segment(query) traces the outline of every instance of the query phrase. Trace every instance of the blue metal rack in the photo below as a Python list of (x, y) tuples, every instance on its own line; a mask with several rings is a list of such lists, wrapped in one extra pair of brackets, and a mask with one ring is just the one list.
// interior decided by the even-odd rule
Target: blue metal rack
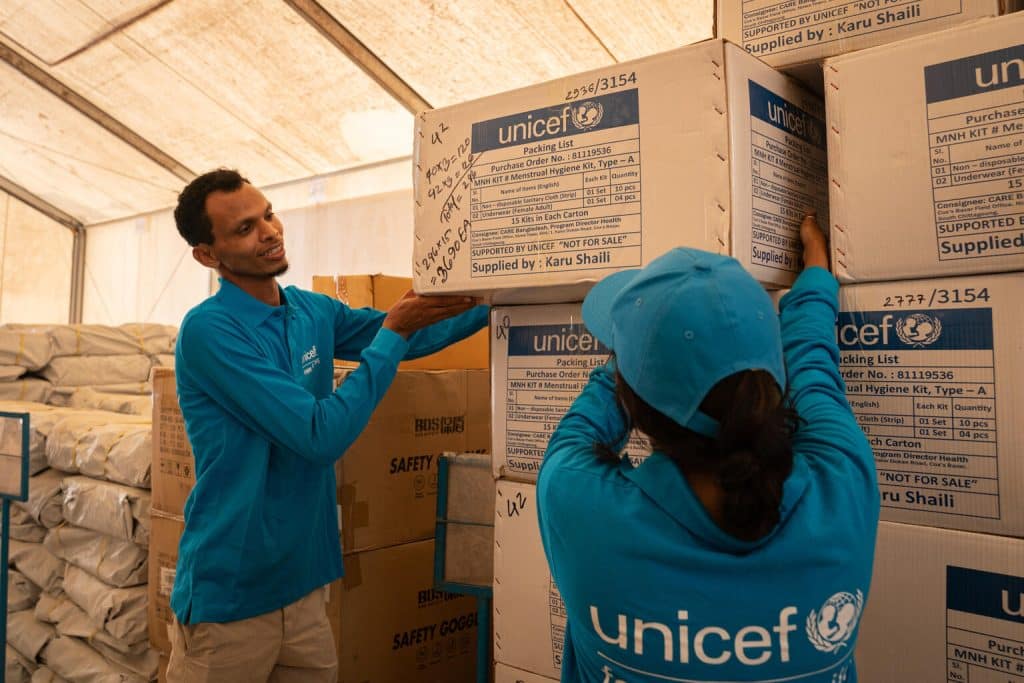
[[(20, 453), (9, 453), (10, 447), (4, 447), (0, 453), (0, 498), (2, 502), (2, 540), (0, 540), (0, 567), (2, 571), (0, 578), (0, 602), (4, 610), (4, 617), (0, 621), (0, 642), (3, 646), (0, 650), (0, 681), (2, 681), (6, 667), (6, 651), (8, 567), (10, 514), (10, 504), (12, 500), (23, 501), (28, 500), (29, 484), (29, 451), (30, 417), (29, 413), (14, 413), (0, 411), (0, 422), (4, 431), (12, 427), (15, 422), (20, 425), (20, 439), (13, 439), (14, 444), (20, 443)], [(8, 438), (2, 441), (7, 444)]]
[(492, 584), (477, 584), (452, 581), (446, 578), (446, 564), (448, 541), (448, 528), (451, 523), (467, 526), (493, 526), (493, 521), (489, 524), (475, 520), (450, 519), (448, 514), (449, 494), (449, 478), (452, 455), (446, 454), (439, 459), (437, 506), (435, 533), (434, 583), (436, 588), (445, 591), (473, 596), (477, 598), (477, 634), (476, 679), (477, 683), (488, 683), (490, 676), (490, 661), (489, 652), (491, 609), (493, 590)]

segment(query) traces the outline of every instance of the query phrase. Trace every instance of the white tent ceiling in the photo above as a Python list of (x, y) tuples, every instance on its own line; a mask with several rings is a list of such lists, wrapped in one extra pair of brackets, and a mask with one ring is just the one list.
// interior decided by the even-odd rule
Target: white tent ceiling
[(222, 165), (240, 168), (257, 185), (273, 185), (411, 154), (413, 112), (442, 106), (661, 51), (711, 36), (714, 0), (460, 0), (15, 0), (0, 0), (0, 188), (41, 208), (66, 223), (96, 224), (171, 206), (177, 192), (194, 174)]

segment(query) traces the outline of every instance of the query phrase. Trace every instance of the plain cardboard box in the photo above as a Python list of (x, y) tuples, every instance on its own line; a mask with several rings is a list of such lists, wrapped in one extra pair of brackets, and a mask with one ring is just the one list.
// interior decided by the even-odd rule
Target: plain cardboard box
[(395, 683), (407, 681), (422, 683), (470, 683), (475, 680), (477, 606), (474, 598), (433, 589), (434, 540), (426, 540), (371, 551), (345, 555), (345, 578), (330, 585), (328, 616), (334, 630), (339, 660), (339, 683)]
[(872, 586), (859, 631), (856, 654), (859, 680), (876, 682), (903, 681), (911, 682), (956, 681), (975, 683), (1009, 683), (1024, 680), (1024, 540), (883, 522), (879, 530)]
[[(339, 681), (343, 683), (387, 683), (410, 680), (438, 683), (470, 682), (474, 680), (476, 645), (477, 607), (473, 598), (433, 589), (434, 541), (429, 539), (360, 553), (349, 553), (344, 558), (345, 576), (330, 585), (327, 609), (339, 658)], [(183, 529), (183, 520), (154, 511), (150, 550), (149, 629), (151, 645), (168, 654), (171, 648), (166, 632), (172, 616), (166, 604), (173, 585), (178, 543)]]
[(1024, 13), (969, 23), (960, 27), (828, 60), (825, 67), (833, 262), (842, 283), (1024, 270), (1024, 96)]
[(169, 653), (171, 648), (168, 630), (173, 617), (169, 604), (170, 596), (175, 576), (179, 542), (184, 529), (184, 520), (181, 516), (168, 514), (154, 508), (151, 512), (151, 522), (148, 567), (148, 627), (150, 644), (162, 653)]
[[(345, 303), (352, 308), (369, 307), (386, 311), (413, 286), (410, 278), (379, 274), (365, 275), (313, 276), (313, 291), (331, 296)], [(431, 355), (400, 363), (401, 370), (433, 370), (487, 368), (489, 359), (488, 336), (484, 329), (476, 334)], [(337, 366), (350, 367), (357, 364), (349, 361), (334, 361)]]
[(825, 58), (867, 48), (950, 27), (974, 18), (992, 16), (1008, 9), (1006, 0), (848, 0), (803, 0), (799, 3), (773, 0), (717, 0), (717, 35), (741, 45), (751, 54), (778, 68), (798, 66), (819, 61)]
[(489, 378), (486, 370), (450, 370), (446, 371), (400, 371), (361, 435), (336, 464), (338, 499), (341, 505), (343, 548), (348, 552), (381, 547), (433, 537), (435, 532), (439, 458), (445, 452), (490, 452)]
[(152, 441), (153, 455), (151, 470), (152, 507), (165, 513), (183, 515), (185, 502), (195, 483), (194, 459), (177, 398), (174, 368), (154, 367), (151, 377), (153, 391)]
[(875, 452), (883, 520), (1024, 537), (1024, 457), (1024, 386), (1024, 308), (1021, 303), (1024, 286), (1024, 273), (842, 286), (837, 334), (848, 399)]
[(462, 104), (425, 112), (416, 119), (414, 188), (416, 198), (413, 285), (419, 293), (466, 293), (485, 296), (495, 303), (551, 303), (580, 301), (593, 283), (612, 272), (644, 265), (675, 246), (690, 246), (735, 256), (761, 281), (773, 286), (788, 286), (799, 269), (798, 224), (807, 205), (827, 215), (827, 170), (822, 102), (793, 81), (723, 40), (710, 41)]
[(494, 679), (494, 683), (556, 683), (557, 679), (548, 678), (525, 671), (513, 668), (500, 663), (495, 665)]
[(493, 608), (494, 640), (494, 659), (498, 663), (555, 680), (560, 678), (566, 618), (564, 604), (551, 576), (541, 542), (537, 516), (536, 485), (499, 479), (497, 486), (495, 532)]
[[(588, 332), (582, 321), (580, 303), (493, 308), (491, 327), (493, 356), (491, 379), (493, 388), (492, 427), (494, 476), (535, 482), (550, 437), (561, 418), (587, 383), (591, 369), (607, 362), (610, 351)], [(649, 440), (635, 433), (626, 448), (627, 454), (636, 465), (651, 452)]]

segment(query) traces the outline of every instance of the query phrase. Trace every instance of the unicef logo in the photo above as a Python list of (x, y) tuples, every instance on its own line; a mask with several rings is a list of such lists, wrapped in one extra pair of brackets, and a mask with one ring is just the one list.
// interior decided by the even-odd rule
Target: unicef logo
[(909, 345), (920, 348), (933, 343), (939, 338), (942, 328), (939, 318), (922, 313), (914, 313), (898, 320), (896, 324), (896, 332), (901, 341)]
[(603, 107), (600, 103), (593, 101), (586, 101), (581, 103), (573, 105), (571, 109), (571, 119), (575, 127), (581, 130), (586, 130), (594, 127), (599, 124), (603, 116)]
[(836, 593), (827, 600), (819, 611), (811, 610), (806, 622), (806, 633), (813, 646), (820, 651), (831, 653), (837, 652), (846, 645), (857, 625), (863, 606), (863, 594), (858, 590), (855, 595), (845, 592)]

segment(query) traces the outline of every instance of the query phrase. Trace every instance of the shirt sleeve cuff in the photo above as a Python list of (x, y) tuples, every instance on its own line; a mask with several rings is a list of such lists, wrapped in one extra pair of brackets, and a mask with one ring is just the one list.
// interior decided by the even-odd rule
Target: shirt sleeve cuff
[(399, 334), (387, 328), (381, 327), (377, 333), (372, 343), (373, 347), (381, 352), (386, 354), (397, 361), (401, 360), (409, 349), (409, 342)]

